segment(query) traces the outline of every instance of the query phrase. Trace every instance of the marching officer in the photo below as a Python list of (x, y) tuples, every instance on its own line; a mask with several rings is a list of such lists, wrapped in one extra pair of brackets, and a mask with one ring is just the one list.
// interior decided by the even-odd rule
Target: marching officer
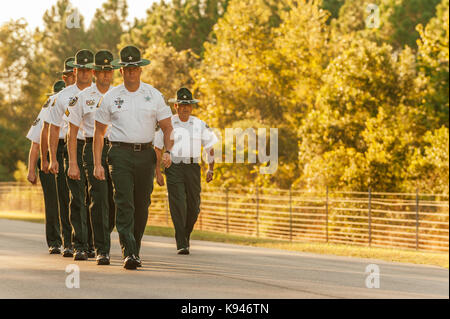
[[(172, 116), (171, 120), (174, 131), (174, 145), (171, 152), (171, 166), (165, 169), (167, 184), (170, 211), (175, 230), (175, 236), (178, 253), (184, 255), (189, 254), (190, 241), (190, 236), (192, 232), (200, 211), (201, 173), (201, 168), (199, 164), (202, 145), (207, 154), (209, 169), (206, 174), (206, 182), (208, 183), (213, 179), (214, 161), (214, 151), (213, 146), (217, 143), (218, 139), (206, 123), (198, 118), (191, 115), (193, 106), (200, 102), (194, 99), (191, 92), (186, 88), (182, 88), (177, 91), (177, 97), (168, 101), (173, 103), (178, 115)], [(164, 146), (162, 134), (158, 131), (155, 138), (155, 148), (160, 154)], [(157, 172), (157, 178), (158, 184), (163, 185), (164, 181), (160, 172)], [(157, 171), (159, 169), (158, 162), (157, 164)]]
[[(44, 196), (45, 214), (45, 225), (46, 239), (50, 254), (60, 254), (61, 252), (60, 248), (62, 244), (60, 227), (57, 190), (55, 177), (47, 171), (45, 173), (41, 168), (41, 159), (39, 158), (40, 140), (40, 135), (43, 124), (43, 121), (47, 113), (50, 104), (53, 103), (54, 95), (65, 87), (65, 82), (61, 80), (54, 83), (52, 93), (46, 95), (50, 96), (47, 100), (26, 136), (31, 142), (28, 165), (28, 181), (33, 184), (36, 184), (37, 180), (36, 171), (36, 164), (39, 172), (39, 177)], [(45, 155), (47, 158), (48, 154)]]
[[(70, 108), (70, 113), (68, 117), (70, 127), (69, 130), (71, 136), (76, 136), (80, 128), (83, 132), (85, 142), (83, 153), (83, 163), (89, 186), (88, 192), (91, 199), (91, 205), (90, 209), (93, 232), (94, 244), (96, 251), (98, 265), (110, 265), (110, 235), (114, 227), (115, 220), (115, 206), (112, 196), (113, 192), (111, 179), (106, 162), (106, 156), (109, 142), (105, 139), (102, 151), (102, 165), (105, 170), (105, 176), (106, 180), (99, 180), (94, 177), (93, 173), (94, 169), (93, 152), (92, 148), (94, 132), (94, 117), (98, 104), (105, 93), (112, 89), (111, 85), (114, 70), (118, 68), (111, 65), (113, 58), (112, 52), (103, 50), (96, 53), (94, 59), (95, 62), (88, 65), (94, 72), (94, 76), (96, 80), (95, 84), (78, 93), (78, 99), (73, 107)], [(80, 171), (78, 165), (71, 165), (68, 171), (68, 177), (75, 180), (80, 180)], [(75, 139), (69, 139), (69, 148), (74, 148), (76, 141)], [(74, 158), (70, 161), (75, 164), (77, 160), (77, 153), (73, 153)]]
[[(70, 215), (70, 220), (72, 227), (72, 241), (75, 251), (73, 256), (74, 260), (87, 260), (88, 256), (88, 232), (86, 202), (86, 179), (82, 165), (82, 149), (85, 143), (83, 134), (79, 130), (78, 135), (71, 135), (69, 130), (67, 139), (68, 145), (73, 147), (67, 149), (69, 159), (66, 163), (66, 170), (73, 165), (78, 165), (81, 172), (79, 181), (67, 177), (67, 182), (70, 192), (70, 201), (69, 205)], [(50, 164), (49, 169), (51, 173), (58, 174), (59, 170), (64, 170), (64, 167), (60, 167), (56, 157), (60, 127), (64, 125), (64, 115), (70, 116), (70, 108), (75, 105), (78, 99), (77, 94), (92, 84), (92, 70), (87, 65), (93, 62), (94, 56), (92, 52), (88, 50), (81, 50), (77, 52), (74, 61), (68, 62), (69, 66), (73, 67), (76, 80), (75, 84), (66, 88), (58, 94), (55, 106), (50, 109), (49, 147), (50, 151)], [(70, 141), (77, 140), (75, 145)], [(75, 158), (75, 152), (78, 156)]]
[[(73, 252), (71, 238), (72, 228), (69, 217), (69, 190), (67, 184), (66, 175), (64, 170), (60, 170), (55, 178), (56, 180), (58, 200), (59, 216), (62, 238), (62, 242), (64, 249), (62, 253), (63, 257), (73, 257)], [(57, 97), (59, 93), (56, 93), (53, 97), (46, 114), (47, 116), (42, 119), (43, 123), (40, 141), (40, 150), (41, 170), (45, 173), (49, 173), (48, 144), (48, 130), (50, 121), (49, 118), (49, 110), (55, 106)], [(64, 140), (67, 130), (67, 125), (60, 130), (56, 157), (60, 167), (64, 167), (64, 159), (67, 155), (67, 151)], [(66, 87), (73, 85), (75, 82), (73, 67), (68, 65), (69, 62), (74, 61), (74, 57), (69, 57), (64, 62), (64, 70), (58, 74), (61, 74)]]
[[(139, 255), (142, 237), (148, 220), (148, 211), (152, 191), (156, 160), (156, 155), (152, 145), (157, 121), (163, 132), (165, 147), (170, 150), (173, 143), (170, 138), (172, 127), (170, 119), (172, 113), (169, 106), (167, 106), (161, 93), (152, 86), (141, 81), (142, 66), (148, 65), (150, 61), (142, 58), (139, 49), (133, 46), (127, 46), (120, 51), (120, 59), (113, 61), (111, 65), (121, 67), (120, 72), (123, 78), (123, 83), (107, 92), (104, 96), (95, 115), (94, 150), (94, 176), (100, 180), (105, 180), (105, 173), (101, 159), (105, 135), (108, 125), (111, 125), (109, 137), (111, 145), (107, 158), (114, 189), (114, 199), (116, 207), (116, 226), (119, 236), (125, 269), (135, 269), (142, 265)], [(163, 163), (168, 166), (170, 162), (170, 155), (166, 152), (163, 156)]]

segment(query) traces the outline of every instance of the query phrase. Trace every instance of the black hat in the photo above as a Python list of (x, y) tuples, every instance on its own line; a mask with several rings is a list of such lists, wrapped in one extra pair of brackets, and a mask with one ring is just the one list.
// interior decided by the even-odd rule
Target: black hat
[(59, 74), (67, 74), (73, 72), (73, 67), (68, 65), (69, 62), (72, 62), (76, 59), (73, 57), (68, 57), (64, 62), (64, 70), (60, 72), (56, 72)]
[(65, 88), (65, 82), (61, 80), (57, 81), (53, 84), (53, 91), (52, 93), (48, 93), (45, 95), (49, 96), (53, 95), (57, 93), (63, 89)]
[(105, 50), (101, 50), (96, 53), (94, 59), (94, 63), (90, 63), (86, 66), (88, 67), (95, 70), (112, 70), (117, 69), (120, 67), (111, 65), (111, 63), (113, 60), (113, 54), (109, 51)]
[(180, 88), (177, 92), (177, 97), (173, 99), (169, 99), (169, 103), (184, 104), (196, 104), (200, 102), (199, 100), (193, 99), (193, 96), (189, 89), (185, 88)]
[(88, 50), (84, 49), (78, 51), (75, 56), (75, 61), (68, 62), (67, 65), (72, 67), (75, 68), (88, 68), (86, 64), (92, 63), (94, 60), (94, 56), (92, 52)]
[(113, 66), (120, 67), (142, 66), (144, 66), (150, 64), (150, 61), (146, 59), (141, 59), (141, 55), (140, 51), (137, 47), (133, 46), (127, 46), (120, 51), (120, 59), (115, 60), (111, 63)]

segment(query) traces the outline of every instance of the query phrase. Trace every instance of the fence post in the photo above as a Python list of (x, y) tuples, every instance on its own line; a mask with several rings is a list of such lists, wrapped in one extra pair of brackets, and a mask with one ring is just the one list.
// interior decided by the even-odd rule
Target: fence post
[(329, 240), (329, 234), (328, 225), (329, 215), (328, 217), (329, 211), (329, 189), (327, 185), (326, 188), (326, 240), (327, 244)]
[(369, 194), (368, 211), (368, 219), (369, 237), (369, 247), (371, 247), (372, 236), (371, 231), (371, 188), (369, 187)]
[(226, 187), (226, 232), (228, 235), (229, 231), (229, 189), (230, 188)]
[(289, 237), (291, 242), (292, 242), (292, 185), (290, 185), (289, 190), (289, 210), (290, 216), (289, 225), (290, 233)]
[(417, 187), (416, 192), (416, 250), (418, 250), (419, 246), (419, 241), (418, 243), (419, 237), (419, 192)]
[(259, 237), (259, 188), (260, 187), (256, 186), (256, 236)]

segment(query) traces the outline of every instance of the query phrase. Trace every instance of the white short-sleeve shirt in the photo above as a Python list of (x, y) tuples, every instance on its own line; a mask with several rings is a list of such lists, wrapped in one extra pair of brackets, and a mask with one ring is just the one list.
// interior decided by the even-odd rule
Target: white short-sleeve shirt
[[(77, 98), (77, 94), (81, 91), (76, 84), (67, 87), (58, 93), (55, 98), (55, 102), (52, 105), (49, 110), (49, 114), (46, 121), (50, 124), (60, 127), (60, 133), (59, 137), (60, 139), (64, 138), (68, 130), (68, 117), (70, 114), (70, 108), (76, 104)], [(83, 134), (80, 130), (77, 135), (77, 138), (83, 140), (84, 138)]]
[(40, 136), (43, 125), (43, 123), (46, 119), (48, 114), (49, 106), (50, 108), (51, 103), (53, 103), (55, 96), (53, 95), (48, 98), (37, 117), (33, 123), (26, 136), (29, 140), (35, 143), (40, 144)]
[(109, 137), (110, 141), (114, 142), (137, 143), (148, 143), (154, 141), (156, 123), (172, 116), (171, 108), (167, 106), (161, 93), (151, 85), (141, 82), (138, 90), (134, 92), (129, 92), (123, 84), (112, 89), (104, 95), (95, 114), (95, 120), (103, 124), (111, 125)]
[[(70, 112), (68, 117), (68, 121), (73, 124), (79, 127), (83, 134), (84, 138), (89, 137), (89, 138), (93, 137), (94, 133), (95, 123), (95, 113), (97, 109), (97, 106), (104, 95), (98, 90), (97, 85), (93, 84), (93, 85), (87, 88), (80, 92), (77, 96), (78, 98), (74, 106), (69, 109)], [(114, 87), (110, 87), (108, 91), (109, 91)], [(106, 137), (109, 133), (107, 132)]]
[[(201, 155), (201, 147), (208, 150), (218, 142), (218, 138), (205, 122), (194, 116), (190, 116), (188, 120), (184, 122), (179, 119), (178, 114), (171, 117), (173, 129), (174, 146), (171, 151), (171, 157), (186, 157), (199, 158)], [(162, 150), (164, 146), (164, 136), (161, 129), (156, 132), (154, 146)]]

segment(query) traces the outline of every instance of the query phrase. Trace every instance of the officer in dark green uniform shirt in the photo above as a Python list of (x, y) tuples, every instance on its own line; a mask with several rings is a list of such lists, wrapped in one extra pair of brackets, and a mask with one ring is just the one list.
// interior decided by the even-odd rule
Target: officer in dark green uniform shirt
[[(165, 169), (169, 199), (170, 211), (175, 230), (175, 236), (178, 253), (184, 255), (189, 254), (190, 242), (190, 237), (200, 211), (200, 194), (201, 190), (200, 167), (199, 163), (201, 155), (201, 146), (206, 150), (209, 167), (206, 176), (206, 182), (208, 183), (213, 179), (214, 159), (214, 151), (213, 146), (218, 140), (216, 136), (205, 122), (196, 117), (191, 115), (193, 105), (200, 101), (193, 99), (192, 93), (186, 88), (182, 88), (177, 91), (177, 97), (168, 101), (175, 104), (175, 108), (178, 114), (171, 117), (174, 134), (174, 145), (171, 152), (171, 157), (172, 163), (170, 167)], [(155, 145), (156, 151), (160, 153), (163, 149), (162, 136), (160, 131), (156, 132)], [(157, 181), (161, 185), (163, 180), (160, 175), (158, 163), (157, 164)]]

